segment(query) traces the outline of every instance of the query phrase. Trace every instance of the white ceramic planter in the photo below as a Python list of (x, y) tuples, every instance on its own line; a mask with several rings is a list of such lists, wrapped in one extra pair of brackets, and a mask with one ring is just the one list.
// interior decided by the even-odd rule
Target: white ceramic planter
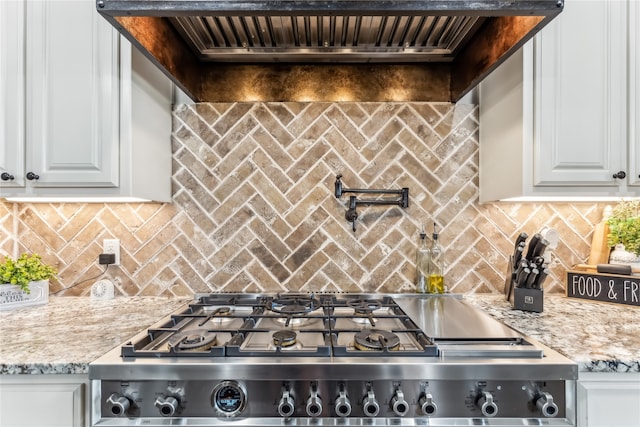
[(46, 304), (48, 302), (49, 290), (49, 280), (44, 280), (40, 281), (30, 282), (30, 293), (27, 293), (18, 286), (9, 284), (0, 284), (0, 311), (10, 310), (21, 307)]
[(633, 253), (626, 251), (624, 244), (618, 244), (611, 253), (609, 261), (612, 264), (618, 264), (629, 265), (633, 267), (640, 267), (640, 257)]

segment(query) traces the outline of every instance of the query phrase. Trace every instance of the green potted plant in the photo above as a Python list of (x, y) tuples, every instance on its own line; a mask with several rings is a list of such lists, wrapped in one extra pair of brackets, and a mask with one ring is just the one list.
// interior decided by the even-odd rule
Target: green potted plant
[(611, 255), (610, 262), (633, 263), (640, 262), (640, 200), (629, 200), (621, 202), (613, 208), (611, 216), (606, 220), (609, 227), (608, 242), (609, 246), (615, 248)]
[(48, 300), (49, 288), (49, 280), (54, 278), (57, 273), (55, 268), (43, 262), (40, 255), (23, 253), (20, 257), (16, 259), (6, 256), (4, 262), (0, 263), (0, 310), (4, 310), (22, 306), (41, 304), (45, 304)]

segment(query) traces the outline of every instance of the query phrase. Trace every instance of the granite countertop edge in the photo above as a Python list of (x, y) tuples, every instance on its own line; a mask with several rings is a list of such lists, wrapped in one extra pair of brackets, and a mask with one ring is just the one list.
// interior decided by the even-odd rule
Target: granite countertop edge
[(640, 373), (640, 307), (612, 304), (569, 298), (559, 294), (545, 296), (543, 312), (539, 313), (514, 310), (502, 295), (490, 294), (467, 294), (465, 299), (491, 316), (529, 337), (557, 351), (578, 364), (578, 372), (621, 373)]
[[(0, 312), (0, 375), (27, 374), (88, 374), (89, 363), (192, 300), (188, 298), (140, 297), (121, 297), (106, 301), (92, 301), (86, 297), (51, 297), (48, 304)], [(513, 310), (503, 296), (494, 294), (465, 294), (464, 299), (474, 306), (522, 333), (557, 351), (577, 363), (579, 372), (640, 373), (640, 308), (573, 300), (560, 295), (546, 296), (543, 314)], [(58, 331), (51, 336), (72, 336), (74, 340), (86, 344), (72, 349), (62, 341), (57, 342), (43, 338), (45, 332)]]

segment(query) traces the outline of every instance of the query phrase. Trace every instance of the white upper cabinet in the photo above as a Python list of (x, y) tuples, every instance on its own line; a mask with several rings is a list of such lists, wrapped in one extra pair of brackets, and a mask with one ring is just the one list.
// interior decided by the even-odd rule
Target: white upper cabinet
[(24, 4), (17, 2), (8, 2), (0, 1), (0, 179), (0, 184), (4, 187), (20, 187), (24, 185), (24, 144), (25, 140), (24, 131), (24, 45)]
[[(4, 146), (0, 150), (0, 171), (7, 174), (0, 184), (0, 197), (28, 197), (34, 201), (56, 198), (96, 198), (100, 200), (146, 200), (167, 201), (171, 200), (171, 146), (170, 142), (172, 85), (159, 71), (145, 64), (146, 59), (136, 51), (96, 12), (94, 0), (35, 0), (0, 2), (1, 19), (0, 40), (2, 51), (0, 118), (10, 125), (0, 134)], [(153, 119), (140, 111), (155, 111)]]
[(637, 8), (633, 1), (588, 1), (566, 0), (564, 12), (544, 29), (520, 51), (488, 77), (480, 86), (480, 201), (526, 198), (552, 199), (556, 197), (599, 197), (640, 196), (638, 172), (638, 118), (634, 115), (632, 99), (638, 99), (637, 72), (637, 27), (640, 23), (637, 16), (629, 13)]
[(64, 187), (71, 186), (118, 187), (119, 131), (119, 53), (118, 36), (111, 27), (95, 10), (95, 1), (27, 1), (26, 22), (28, 27), (26, 50), (26, 73), (27, 171), (40, 176), (31, 185)]
[(580, 2), (568, 0), (558, 22), (541, 32), (539, 37), (534, 40), (534, 137), (540, 141), (536, 146), (540, 151), (534, 154), (534, 185), (561, 185), (565, 184), (617, 186), (612, 174), (626, 170), (626, 45), (626, 15), (623, 1), (585, 1)]
[(640, 186), (640, 2), (632, 0), (629, 4), (629, 69), (630, 74), (629, 83), (629, 112), (630, 124), (629, 128), (630, 132), (629, 139), (630, 146), (629, 155), (630, 184), (634, 186)]

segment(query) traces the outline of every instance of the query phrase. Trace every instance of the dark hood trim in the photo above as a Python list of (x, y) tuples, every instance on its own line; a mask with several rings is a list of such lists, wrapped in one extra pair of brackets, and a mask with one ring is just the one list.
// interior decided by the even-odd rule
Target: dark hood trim
[[(360, 101), (391, 100), (456, 102), (472, 89), (487, 75), (562, 11), (563, 0), (466, 1), (462, 0), (383, 1), (340, 0), (336, 1), (222, 1), (98, 0), (96, 10), (159, 67), (194, 101), (246, 101), (241, 89), (251, 83), (253, 98), (263, 101), (298, 101), (308, 99), (308, 90), (299, 99), (292, 88), (308, 88), (315, 85), (322, 89), (313, 100), (329, 101), (344, 100), (337, 92), (351, 94), (349, 100)], [(409, 65), (402, 55), (391, 52), (372, 62), (367, 62), (366, 54), (359, 59), (346, 61), (335, 50), (308, 60), (295, 56), (295, 62), (273, 55), (254, 55), (256, 62), (252, 63), (251, 51), (247, 50), (248, 58), (236, 61), (229, 57), (220, 62), (213, 58), (202, 58), (170, 21), (176, 17), (216, 17), (313, 16), (331, 16), (452, 16), (481, 16), (483, 23), (473, 30), (473, 34), (451, 55), (413, 59)], [(265, 56), (270, 63), (262, 62)]]

